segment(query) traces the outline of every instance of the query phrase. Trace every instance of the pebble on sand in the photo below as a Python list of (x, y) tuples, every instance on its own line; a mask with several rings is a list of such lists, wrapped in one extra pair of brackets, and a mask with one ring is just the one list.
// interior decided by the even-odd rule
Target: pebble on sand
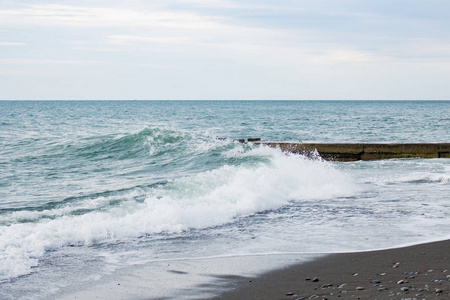
[(382, 282), (378, 280), (372, 280), (371, 283), (374, 284), (379, 284)]

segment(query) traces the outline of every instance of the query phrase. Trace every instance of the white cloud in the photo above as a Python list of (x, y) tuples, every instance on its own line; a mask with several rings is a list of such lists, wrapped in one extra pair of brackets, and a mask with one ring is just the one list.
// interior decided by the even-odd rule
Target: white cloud
[(235, 2), (222, 0), (181, 0), (181, 2), (188, 3), (190, 3), (202, 6), (209, 7), (229, 8), (237, 8), (241, 7), (240, 5)]
[(189, 37), (163, 37), (165, 36), (158, 37), (144, 36), (122, 35), (113, 35), (107, 37), (107, 42), (114, 44), (168, 44), (172, 45), (177, 44), (186, 44), (192, 41)]
[(309, 54), (309, 60), (314, 63), (321, 64), (329, 64), (348, 63), (365, 64), (376, 63), (384, 59), (380, 56), (374, 53), (352, 49), (339, 49), (339, 45), (333, 45), (334, 47), (329, 48), (333, 50), (324, 50)]
[[(286, 98), (296, 98), (307, 90), (313, 91), (310, 97), (321, 97), (324, 85), (336, 91), (355, 87), (344, 82), (361, 82), (361, 90), (374, 82), (387, 86), (396, 79), (407, 80), (405, 75), (414, 74), (418, 79), (411, 80), (413, 88), (423, 78), (448, 79), (450, 68), (450, 47), (447, 36), (448, 29), (428, 19), (420, 23), (402, 14), (393, 15), (376, 5), (353, 1), (341, 2), (304, 0), (268, 1), (201, 0), (155, 0), (107, 1), (85, 0), (52, 2), (62, 4), (32, 4), (44, 1), (25, 1), (0, 4), (0, 28), (4, 29), (1, 39), (0, 75), (8, 74), (16, 75), (17, 85), (16, 90), (22, 91), (21, 86), (30, 78), (43, 78), (64, 72), (63, 78), (72, 78), (70, 82), (103, 82), (108, 88), (94, 87), (98, 95), (109, 91), (116, 97), (116, 88), (124, 77), (135, 78), (135, 89), (149, 97), (189, 97), (203, 93), (205, 86), (210, 86), (211, 97), (225, 97), (264, 98), (264, 93), (284, 94)], [(147, 83), (138, 83), (146, 79), (154, 85), (151, 89)]]
[(60, 26), (83, 27), (155, 27), (178, 28), (188, 28), (192, 29), (205, 28), (216, 28), (222, 26), (211, 18), (201, 16), (193, 13), (162, 10), (157, 7), (150, 10), (138, 10), (118, 8), (108, 8), (51, 4), (49, 5), (28, 5), (20, 8), (5, 10), (0, 10), (0, 25), (5, 26), (19, 26), (23, 25), (42, 26)]
[(25, 43), (13, 42), (0, 42), (0, 46), (22, 46), (26, 45)]
[[(58, 28), (62, 26), (89, 28), (117, 28), (121, 31), (109, 30), (112, 34), (106, 35), (97, 32), (97, 42), (76, 41), (71, 43), (78, 49), (101, 51), (147, 50), (160, 51), (194, 52), (200, 48), (212, 50), (220, 57), (225, 57), (230, 54), (247, 57), (251, 60), (285, 56), (295, 60), (316, 64), (329, 65), (340, 63), (370, 64), (385, 61), (387, 56), (400, 61), (406, 58), (395, 55), (404, 50), (412, 56), (430, 54), (436, 56), (448, 54), (448, 46), (428, 47), (409, 47), (405, 44), (399, 45), (397, 49), (385, 49), (381, 42), (378, 50), (360, 50), (357, 43), (347, 40), (326, 44), (322, 42), (329, 40), (330, 34), (322, 29), (318, 30), (297, 28), (279, 29), (252, 26), (250, 23), (234, 22), (230, 19), (202, 15), (185, 11), (161, 9), (161, 6), (154, 5), (141, 10), (128, 8), (111, 8), (50, 4), (48, 5), (26, 5), (13, 9), (0, 10), (0, 25), (7, 26), (15, 25), (26, 26), (48, 26)], [(204, 0), (182, 0), (201, 5), (224, 6), (236, 6), (233, 2), (217, 0), (212, 2)], [(364, 13), (334, 13), (350, 15), (360, 18), (368, 15)], [(2, 46), (24, 45), (20, 43), (3, 42)], [(40, 59), (45, 63), (63, 63), (55, 60)], [(82, 61), (68, 60), (64, 63), (82, 63)], [(23, 60), (30, 64), (36, 64), (34, 60)]]
[(79, 60), (66, 60), (48, 59), (44, 59), (38, 58), (40, 59), (26, 58), (11, 58), (7, 59), (0, 59), (0, 64), (15, 65), (31, 65), (54, 64), (66, 64), (70, 65), (85, 64), (108, 64), (108, 62), (106, 61), (101, 61)]

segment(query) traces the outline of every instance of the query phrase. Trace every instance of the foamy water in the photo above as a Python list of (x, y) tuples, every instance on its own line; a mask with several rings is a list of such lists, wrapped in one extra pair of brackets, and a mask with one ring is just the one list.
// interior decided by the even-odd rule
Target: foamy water
[[(285, 253), (325, 253), (378, 249), (442, 239), (450, 236), (450, 159), (400, 159), (349, 163), (330, 162), (288, 154), (263, 146), (234, 142), (233, 138), (253, 135), (256, 127), (263, 136), (281, 139), (301, 140), (304, 128), (315, 128), (315, 140), (330, 141), (332, 131), (337, 142), (346, 141), (351, 137), (360, 141), (406, 140), (412, 142), (408, 119), (397, 118), (393, 125), (384, 121), (403, 109), (410, 115), (428, 115), (416, 136), (448, 141), (450, 122), (442, 117), (450, 104), (428, 107), (421, 103), (392, 104), (392, 112), (374, 102), (359, 105), (362, 111), (359, 115), (346, 103), (289, 104), (289, 110), (281, 104), (257, 102), (251, 105), (259, 114), (244, 113), (250, 104), (237, 102), (227, 103), (151, 103), (20, 103), (12, 102), (2, 118), (0, 196), (0, 299), (47, 298), (122, 274), (131, 266), (143, 266), (156, 261)], [(369, 132), (360, 118), (377, 114)], [(291, 119), (285, 127), (275, 116)], [(362, 126), (352, 127), (350, 133), (344, 129), (353, 122)], [(386, 126), (392, 126), (392, 136), (385, 133)], [(337, 115), (325, 115), (334, 107)], [(313, 119), (314, 114), (321, 115), (322, 119)], [(430, 122), (438, 124), (433, 131)]]

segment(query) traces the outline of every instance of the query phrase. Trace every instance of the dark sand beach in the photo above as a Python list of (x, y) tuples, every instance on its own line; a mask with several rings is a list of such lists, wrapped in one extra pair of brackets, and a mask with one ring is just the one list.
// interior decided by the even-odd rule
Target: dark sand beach
[(450, 240), (442, 241), (400, 248), (369, 252), (334, 254), (306, 263), (267, 273), (261, 276), (253, 278), (243, 278), (231, 291), (223, 293), (214, 299), (294, 299), (298, 300), (303, 299), (450, 299)]

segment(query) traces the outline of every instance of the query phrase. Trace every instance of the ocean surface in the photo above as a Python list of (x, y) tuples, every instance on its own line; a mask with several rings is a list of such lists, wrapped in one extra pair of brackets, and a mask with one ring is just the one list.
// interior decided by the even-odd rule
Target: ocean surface
[(259, 137), (263, 140), (317, 142), (450, 142), (450, 101), (138, 101), (0, 101), (0, 299), (48, 299), (98, 283), (134, 268), (144, 267), (155, 261), (284, 253), (327, 253), (388, 248), (450, 238), (450, 159), (398, 159), (350, 162), (328, 162), (285, 153), (264, 146), (234, 142), (239, 138)]

